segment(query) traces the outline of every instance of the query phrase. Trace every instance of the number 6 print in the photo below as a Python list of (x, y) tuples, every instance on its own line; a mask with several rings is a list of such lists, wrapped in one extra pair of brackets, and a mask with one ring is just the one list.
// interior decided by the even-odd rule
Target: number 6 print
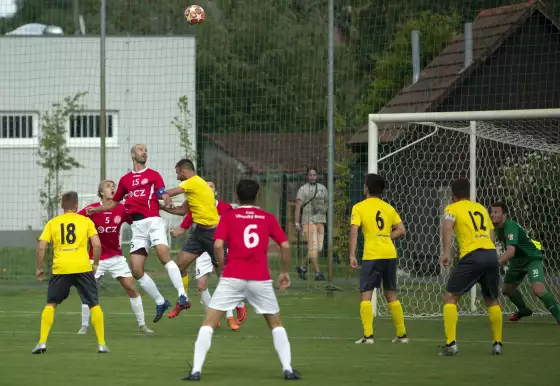
[(246, 227), (243, 232), (243, 240), (246, 247), (246, 248), (250, 249), (254, 248), (258, 245), (260, 240), (258, 234), (250, 231), (258, 229), (256, 224), (251, 224)]

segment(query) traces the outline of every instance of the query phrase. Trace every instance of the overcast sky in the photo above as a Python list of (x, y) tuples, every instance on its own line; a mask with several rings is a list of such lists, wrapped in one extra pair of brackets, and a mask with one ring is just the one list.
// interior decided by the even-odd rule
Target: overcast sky
[(15, 0), (0, 0), (0, 17), (4, 17), (4, 18), (8, 17), (12, 17), (16, 12), (17, 8), (16, 7)]

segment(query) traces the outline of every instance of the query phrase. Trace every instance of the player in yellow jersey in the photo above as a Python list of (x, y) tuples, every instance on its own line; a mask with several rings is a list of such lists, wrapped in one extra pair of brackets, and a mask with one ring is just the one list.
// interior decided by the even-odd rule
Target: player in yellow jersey
[[(189, 159), (182, 159), (176, 165), (177, 180), (181, 181), (180, 185), (167, 191), (171, 197), (184, 193), (186, 198), (181, 207), (162, 208), (169, 213), (184, 216), (190, 211), (192, 215), (194, 230), (182, 249), (177, 261), (183, 277), (188, 277), (187, 270), (190, 264), (205, 252), (209, 255), (214, 266), (218, 266), (214, 253), (214, 236), (219, 220), (219, 216), (216, 204), (215, 194), (206, 181), (197, 174), (194, 164)], [(180, 297), (175, 307), (167, 316), (172, 319), (177, 316), (181, 310), (190, 308), (191, 304), (187, 296)]]
[[(98, 290), (93, 270), (97, 269), (101, 251), (101, 244), (93, 222), (88, 218), (77, 214), (78, 208), (78, 194), (74, 192), (63, 193), (61, 204), (64, 213), (52, 219), (46, 224), (38, 242), (36, 254), (36, 276), (39, 281), (44, 280), (43, 261), (48, 243), (53, 243), (54, 254), (51, 277), (48, 285), (47, 302), (42, 314), (40, 336), (39, 342), (33, 350), (31, 354), (41, 354), (46, 352), (46, 342), (54, 321), (55, 308), (67, 298), (72, 286), (76, 288), (83, 304), (87, 304), (90, 308), (92, 321), (98, 341), (98, 353), (109, 353), (104, 337), (104, 321), (103, 314), (98, 301)], [(93, 266), (90, 262), (87, 246), (90, 240), (93, 251)]]
[(502, 355), (502, 312), (498, 302), (499, 292), (499, 267), (498, 258), (494, 242), (495, 238), (493, 225), (487, 210), (481, 204), (469, 200), (470, 194), (470, 181), (465, 178), (459, 178), (452, 182), (451, 187), (453, 204), (446, 206), (443, 223), (443, 253), (440, 259), (442, 267), (448, 267), (451, 263), (452, 236), (454, 231), (459, 249), (459, 261), (448, 281), (444, 301), (443, 313), (446, 342), (440, 355), (449, 356), (457, 355), (459, 351), (456, 340), (456, 328), (458, 320), (458, 313), (457, 304), (461, 296), (469, 291), (478, 282), (481, 286), (481, 290), (488, 309), (493, 338), (492, 355)]
[(352, 207), (351, 227), (349, 241), (350, 263), (353, 268), (357, 268), (356, 247), (359, 227), (361, 227), (365, 242), (360, 273), (360, 313), (364, 332), (362, 337), (354, 343), (359, 344), (374, 344), (373, 327), (374, 316), (371, 301), (373, 290), (383, 285), (385, 297), (392, 315), (392, 320), (396, 330), (396, 338), (393, 339), (393, 343), (408, 343), (402, 306), (396, 295), (397, 285), (397, 255), (393, 240), (404, 237), (406, 230), (400, 217), (394, 208), (380, 198), (385, 188), (386, 183), (383, 177), (376, 174), (367, 174), (364, 186), (364, 194), (367, 198)]

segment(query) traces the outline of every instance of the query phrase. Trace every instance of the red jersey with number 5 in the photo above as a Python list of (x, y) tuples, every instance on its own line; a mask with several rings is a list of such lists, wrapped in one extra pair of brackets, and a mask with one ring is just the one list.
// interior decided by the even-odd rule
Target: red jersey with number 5
[[(93, 222), (95, 226), (99, 236), (102, 248), (100, 260), (104, 260), (116, 256), (122, 256), (123, 254), (120, 245), (120, 231), (123, 223), (132, 223), (131, 219), (125, 212), (125, 206), (119, 203), (115, 208), (110, 211), (95, 213), (89, 217)], [(94, 208), (100, 206), (100, 203), (94, 203), (82, 209), (78, 214), (88, 217), (85, 210), (90, 207)], [(89, 255), (91, 259), (93, 257), (91, 244), (90, 242)]]
[(286, 242), (288, 238), (273, 215), (256, 207), (248, 206), (240, 206), (221, 217), (214, 238), (216, 240), (223, 240), (228, 246), (227, 263), (224, 270), (223, 277), (227, 277), (245, 280), (264, 281), (270, 280), (270, 274), (268, 268), (268, 259), (267, 254), (270, 237), (278, 244)]
[(158, 198), (156, 193), (158, 189), (165, 188), (162, 176), (156, 171), (150, 168), (146, 168), (138, 172), (132, 171), (123, 176), (119, 181), (117, 189), (113, 197), (113, 201), (120, 202), (126, 196), (125, 207), (126, 213), (130, 215), (135, 214), (140, 214), (146, 218), (151, 217), (159, 217), (160, 215)]

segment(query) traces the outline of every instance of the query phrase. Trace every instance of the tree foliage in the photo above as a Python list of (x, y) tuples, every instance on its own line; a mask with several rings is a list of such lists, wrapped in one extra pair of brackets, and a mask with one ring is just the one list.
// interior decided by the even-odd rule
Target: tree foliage
[(181, 96), (177, 102), (177, 106), (179, 110), (179, 115), (175, 116), (171, 122), (171, 123), (178, 131), (180, 147), (183, 151), (183, 156), (191, 160), (196, 163), (196, 153), (193, 148), (193, 145), (191, 140), (191, 136), (193, 132), (191, 113), (189, 108), (188, 99), (186, 96)]
[(560, 198), (558, 194), (558, 186), (560, 186), (560, 154), (550, 154), (539, 152), (530, 152), (520, 157), (507, 158), (506, 162), (500, 169), (499, 177), (496, 182), (498, 187), (498, 196), (506, 202), (510, 209), (510, 216), (522, 225), (533, 237), (541, 242), (545, 250), (551, 252), (548, 256), (557, 256), (560, 251), (560, 247), (551, 239), (560, 225)]
[[(351, 270), (348, 259), (348, 249), (350, 226), (349, 215), (349, 209), (351, 201), (350, 197), (351, 171), (351, 166), (355, 160), (355, 156), (347, 145), (345, 138), (341, 135), (337, 135), (335, 142), (335, 152), (334, 173), (336, 177), (335, 181), (334, 202), (334, 220), (333, 249), (334, 253), (346, 267), (347, 274), (350, 274)], [(344, 118), (339, 114), (335, 114), (335, 129), (337, 134), (345, 132), (344, 125), (345, 127)]]
[(43, 113), (41, 128), (41, 135), (39, 141), (38, 158), (37, 165), (41, 166), (46, 172), (43, 187), (40, 191), (40, 201), (45, 211), (47, 221), (55, 216), (59, 207), (62, 191), (61, 176), (62, 172), (82, 167), (70, 154), (70, 150), (66, 145), (67, 130), (66, 125), (71, 115), (77, 115), (83, 110), (80, 104), (80, 100), (86, 93), (77, 93), (76, 95), (64, 98), (63, 103), (54, 103), (51, 109)]
[(374, 72), (374, 77), (368, 97), (367, 108), (377, 112), (406, 85), (412, 81), (412, 63), (410, 58), (411, 46), (411, 31), (418, 30), (420, 34), (421, 68), (425, 65), (441, 52), (441, 51), (455, 35), (459, 28), (460, 19), (457, 13), (451, 12), (444, 14), (440, 14), (429, 11), (424, 11), (412, 17), (397, 26), (394, 38), (378, 59)]

